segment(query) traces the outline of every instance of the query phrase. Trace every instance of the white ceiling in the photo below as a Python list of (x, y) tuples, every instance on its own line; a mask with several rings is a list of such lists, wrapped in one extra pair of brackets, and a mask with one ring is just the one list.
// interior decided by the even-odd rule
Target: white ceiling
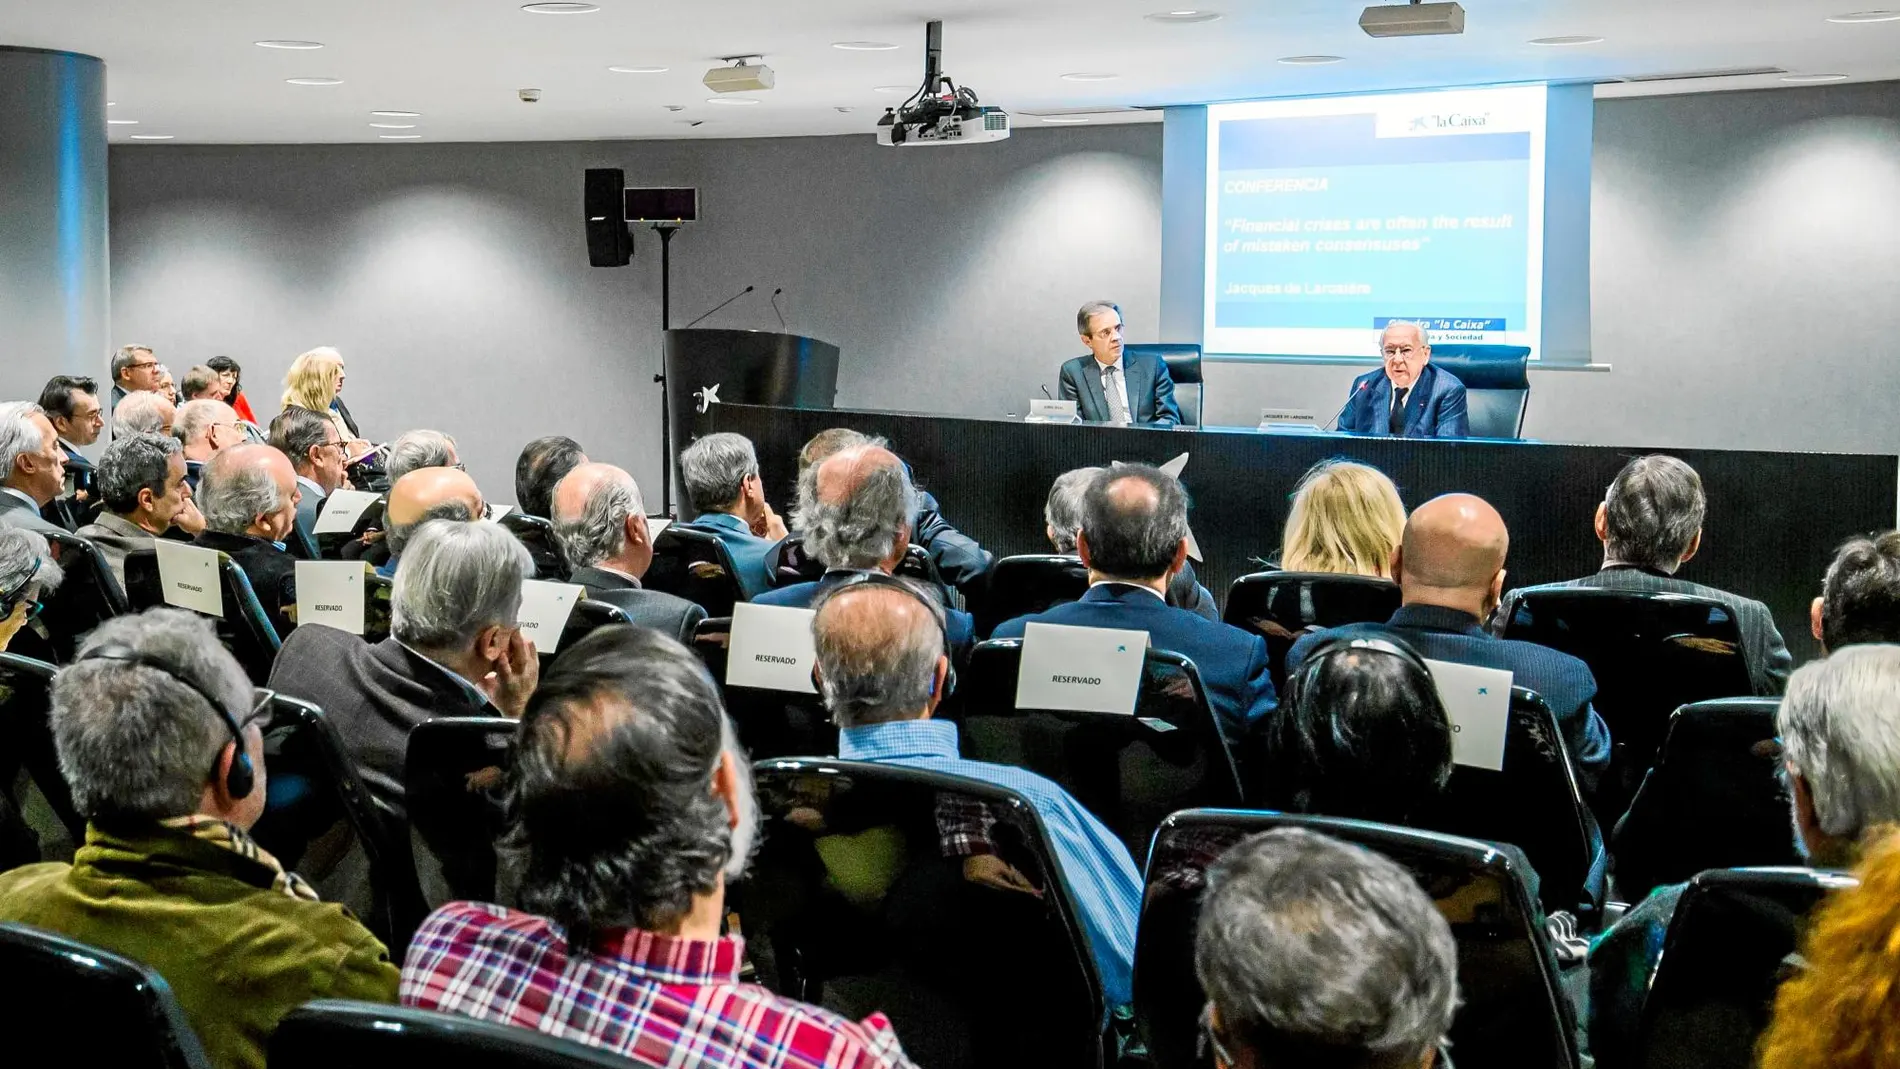
[[(1017, 115), (1018, 129), (1042, 124), (1033, 112), (1517, 80), (1601, 80), (1661, 73), (1764, 66), (1868, 80), (1900, 78), (1900, 22), (1837, 26), (1824, 18), (1891, 0), (1469, 0), (1467, 32), (1459, 37), (1371, 40), (1357, 28), (1357, 0), (1015, 0), (697, 0), (600, 0), (595, 14), (548, 16), (523, 13), (519, 0), (0, 0), (0, 43), (93, 53), (107, 61), (111, 117), (139, 121), (110, 128), (114, 143), (136, 134), (172, 134), (176, 143), (376, 141), (380, 133), (420, 133), (427, 142), (867, 133), (884, 108), (903, 99), (873, 88), (920, 81), (924, 21), (944, 18), (946, 72)], [(754, 107), (714, 107), (699, 79), (718, 56), (761, 52), (779, 79)], [(1615, 93), (1781, 86), (1770, 76), (1617, 88)], [(1226, 14), (1219, 22), (1159, 25), (1144, 14), (1203, 3)], [(1602, 44), (1563, 48), (1531, 47), (1531, 37), (1602, 35)], [(262, 38), (320, 40), (320, 51), (282, 51), (255, 47)], [(1310, 54), (1342, 55), (1341, 64), (1300, 67), (1277, 64), (1276, 58)], [(830, 44), (854, 39), (898, 43), (894, 51), (842, 51)], [(318, 88), (285, 84), (293, 76), (337, 76), (343, 85)], [(421, 120), (371, 120), (371, 110), (418, 110)], [(665, 74), (611, 74), (610, 65), (667, 66)], [(370, 121), (417, 121), (416, 131), (375, 131)], [(1064, 73), (1111, 73), (1113, 81), (1065, 82)], [(516, 100), (524, 86), (543, 90), (537, 105)]]

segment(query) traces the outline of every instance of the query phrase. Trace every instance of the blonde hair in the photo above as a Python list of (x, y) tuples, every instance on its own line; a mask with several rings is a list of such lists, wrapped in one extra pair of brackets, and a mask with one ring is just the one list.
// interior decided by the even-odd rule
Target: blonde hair
[(327, 412), (339, 389), (339, 380), (344, 362), (340, 353), (334, 348), (325, 346), (313, 349), (297, 356), (285, 377), (286, 389), (280, 402), (285, 407), (301, 407), (321, 413)]
[(1340, 460), (1325, 460), (1308, 470), (1296, 488), (1283, 536), (1281, 566), (1288, 571), (1324, 572), (1389, 577), (1391, 561), (1402, 537), (1407, 514), (1394, 484), (1382, 471), (1368, 465)]

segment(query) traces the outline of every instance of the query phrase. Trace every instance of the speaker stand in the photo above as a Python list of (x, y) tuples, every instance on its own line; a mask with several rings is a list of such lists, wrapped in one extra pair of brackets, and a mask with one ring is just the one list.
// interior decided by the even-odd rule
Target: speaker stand
[(662, 326), (661, 369), (652, 380), (661, 387), (662, 489), (662, 515), (674, 517), (670, 486), (674, 464), (671, 452), (670, 416), (670, 385), (666, 374), (665, 355), (666, 332), (670, 329), (670, 242), (680, 226), (675, 223), (655, 223), (652, 228), (659, 236), (661, 243), (662, 294)]

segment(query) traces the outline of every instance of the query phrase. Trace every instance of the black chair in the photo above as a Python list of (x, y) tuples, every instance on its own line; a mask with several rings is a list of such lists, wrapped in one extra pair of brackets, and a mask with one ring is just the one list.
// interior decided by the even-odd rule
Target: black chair
[[(386, 495), (365, 508), (359, 515), (350, 532), (333, 532), (314, 535), (322, 559), (336, 560), (349, 559), (363, 559), (360, 550), (368, 549), (368, 543), (363, 540), (369, 532), (383, 529), (387, 499)], [(352, 548), (359, 550), (354, 556), (349, 552)]]
[(672, 523), (654, 539), (654, 558), (642, 581), (645, 587), (676, 595), (700, 605), (710, 617), (730, 616), (733, 603), (747, 600), (728, 550), (714, 533)]
[(1790, 830), (1790, 802), (1783, 782), (1775, 716), (1779, 701), (1773, 698), (1736, 698), (1700, 702), (1682, 707), (1671, 716), (1662, 750), (1612, 834), (1619, 892), (1630, 902), (1640, 901), (1656, 886), (1682, 882), (1705, 870), (1735, 867), (1800, 865)]
[[(1073, 897), (1039, 816), (1019, 794), (983, 782), (911, 768), (828, 759), (782, 759), (758, 763), (754, 772), (765, 826), (759, 856), (727, 904), (740, 918), (762, 983), (779, 993), (859, 1018), (876, 1009), (888, 1014), (911, 1059), (934, 1069), (1031, 1066), (1053, 1069), (1098, 1069), (1105, 1064), (1107, 1008)], [(995, 853), (1043, 891), (1041, 895), (993, 889), (966, 879), (957, 841), (966, 834), (984, 834)]]
[(1527, 406), (1529, 389), (1528, 370), (1529, 348), (1518, 346), (1444, 343), (1431, 346), (1431, 364), (1452, 374), (1466, 387), (1469, 436), (1475, 438), (1515, 439), (1520, 437)]
[(92, 542), (78, 535), (55, 533), (46, 537), (65, 574), (65, 579), (57, 590), (43, 597), (43, 608), (38, 622), (44, 627), (48, 637), (47, 650), (36, 650), (23, 646), (16, 651), (30, 654), (45, 653), (45, 658), (58, 664), (71, 661), (81, 639), (103, 621), (127, 611), (126, 597), (103, 554)]
[[(228, 555), (220, 553), (220, 579), (224, 616), (213, 618), (219, 638), (238, 660), (254, 683), (262, 685), (268, 680), (273, 662), (281, 643), (270, 617), (257, 598), (245, 573)], [(125, 560), (126, 591), (131, 611), (137, 612), (166, 604), (154, 550), (139, 550), (128, 554)]]
[(735, 686), (725, 683), (731, 627), (730, 617), (704, 619), (696, 625), (692, 645), (719, 686), (743, 749), (755, 760), (778, 757), (836, 754), (839, 734), (819, 696)]
[(1460, 1007), (1449, 1032), (1459, 1069), (1577, 1069), (1574, 1017), (1560, 987), (1556, 959), (1521, 872), (1508, 856), (1481, 842), (1374, 823), (1262, 811), (1194, 810), (1171, 815), (1158, 831), (1148, 862), (1135, 956), (1133, 1000), (1137, 1030), (1154, 1065), (1175, 1069), (1212, 1064), (1197, 1058), (1198, 1017), (1206, 1000), (1193, 968), (1194, 934), (1207, 866), (1246, 835), (1279, 827), (1302, 827), (1377, 851), (1408, 869), (1444, 913), (1458, 944)]
[(1775, 991), (1788, 972), (1787, 959), (1797, 951), (1808, 914), (1829, 892), (1858, 885), (1852, 875), (1799, 868), (1746, 868), (1703, 872), (1688, 883), (1672, 918), (1659, 964), (1644, 1002), (1638, 1066), (1660, 1069), (1753, 1069), (1755, 1044), (1768, 1022)]
[(294, 523), (284, 540), (288, 552), (299, 559), (310, 560), (319, 560), (324, 559), (314, 536), (306, 532), (299, 526)]
[[(768, 553), (767, 566), (774, 579), (774, 588), (821, 580), (826, 570), (822, 564), (806, 553), (801, 535), (792, 535), (780, 540)], [(961, 593), (944, 581), (935, 563), (923, 547), (914, 543), (908, 545), (906, 552), (894, 570), (894, 574), (916, 580), (937, 591), (940, 599), (947, 608), (962, 608)]]
[(1192, 660), (1175, 652), (1148, 649), (1133, 716), (1017, 708), (1016, 691), (1022, 656), (1022, 639), (992, 639), (976, 646), (960, 682), (962, 753), (972, 759), (1026, 768), (1060, 784), (1129, 846), (1132, 857), (1142, 857), (1156, 828), (1169, 813), (1198, 806), (1236, 806), (1245, 802), (1242, 781)]
[(1124, 353), (1139, 355), (1152, 355), (1160, 357), (1167, 366), (1174, 389), (1174, 401), (1181, 412), (1181, 426), (1196, 427), (1201, 426), (1203, 405), (1202, 346), (1197, 343), (1142, 343), (1124, 345)]
[(547, 519), (512, 510), (497, 522), (512, 533), (530, 551), (535, 567), (535, 576), (542, 579), (563, 582), (569, 581), (571, 573), (567, 560), (559, 548), (551, 522)]
[[(60, 770), (49, 721), (51, 684), (56, 670), (50, 663), (0, 651), (0, 797), (6, 800), (18, 823), (7, 829), (7, 850), (10, 862), (40, 861), (38, 852), (49, 840), (83, 844), (87, 822), (76, 810), (68, 784)], [(27, 818), (34, 810), (12, 792), (19, 770), (24, 769), (56, 820), (58, 826), (34, 826)], [(35, 841), (27, 844), (23, 831)]]
[(363, 637), (365, 641), (374, 644), (389, 637), (393, 626), (393, 580), (379, 575), (365, 563), (366, 572), (364, 578), (364, 606), (365, 612)]
[(495, 843), (505, 824), (501, 791), (512, 764), (518, 721), (501, 717), (454, 717), (429, 719), (412, 730), (406, 742), (403, 779), (410, 829), (410, 847), (422, 895), (430, 909), (452, 900), (500, 901)]
[(611, 603), (583, 596), (576, 600), (565, 622), (556, 652), (541, 656), (541, 666), (544, 671), (560, 653), (586, 637), (599, 627), (632, 622), (626, 611)]
[(625, 1056), (530, 1029), (441, 1012), (347, 1000), (310, 1001), (284, 1017), (271, 1037), (268, 1053), (269, 1069), (332, 1069), (341, 1064), (356, 1069), (414, 1069), (421, 1066), (453, 1066), (457, 1069), (626, 1069), (631, 1064)]
[(1398, 584), (1381, 578), (1329, 573), (1265, 571), (1242, 576), (1230, 586), (1222, 618), (1224, 622), (1262, 636), (1268, 646), (1271, 676), (1277, 691), (1284, 691), (1287, 653), (1304, 632), (1356, 623), (1385, 622), (1402, 604)]
[(1011, 619), (1044, 611), (1056, 605), (1078, 600), (1089, 590), (1088, 569), (1077, 556), (1052, 554), (1027, 554), (1001, 558), (994, 563), (986, 579), (982, 595), (971, 604), (977, 637), (988, 637), (997, 625)]
[(132, 960), (63, 936), (16, 923), (0, 923), (0, 974), (7, 978), (8, 997), (0, 1001), (0, 1027), (21, 1064), (64, 1060), (54, 1053), (55, 1045), (84, 1043), (83, 1063), (125, 1069), (209, 1069), (210, 1063), (168, 984), (159, 974)]

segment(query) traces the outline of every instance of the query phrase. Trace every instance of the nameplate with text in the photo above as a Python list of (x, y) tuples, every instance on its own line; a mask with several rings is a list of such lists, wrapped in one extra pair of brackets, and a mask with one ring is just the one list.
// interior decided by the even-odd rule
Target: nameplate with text
[(1448, 715), (1452, 732), (1452, 757), (1454, 764), (1499, 771), (1503, 766), (1513, 675), (1508, 671), (1428, 659), (1424, 662), (1431, 669), (1436, 687)]
[(161, 538), (153, 540), (163, 599), (169, 605), (223, 618), (222, 591), (220, 580), (219, 553), (214, 550)]
[(567, 621), (584, 590), (581, 585), (529, 579), (523, 582), (522, 601), (518, 616), (518, 625), (526, 636), (534, 643), (537, 653), (547, 655), (557, 652)]
[(726, 676), (727, 685), (816, 695), (811, 672), (816, 661), (812, 624), (814, 612), (808, 609), (741, 602), (733, 606)]
[(298, 560), (295, 565), (298, 625), (321, 624), (360, 636), (365, 632), (365, 574), (369, 567), (361, 561), (320, 561)]
[(1310, 410), (1278, 406), (1262, 407), (1257, 430), (1266, 431), (1293, 432), (1299, 433), (1317, 432), (1319, 428), (1315, 414)]
[(377, 501), (381, 495), (372, 492), (344, 489), (338, 489), (325, 498), (312, 529), (312, 534), (348, 533), (352, 531), (365, 510)]
[(1067, 424), (1079, 421), (1077, 402), (1072, 400), (1031, 399), (1025, 422), (1036, 423), (1058, 423)]
[(1146, 631), (1082, 627), (1032, 622), (1025, 625), (1016, 695), (1016, 708), (1134, 715), (1150, 636)]

